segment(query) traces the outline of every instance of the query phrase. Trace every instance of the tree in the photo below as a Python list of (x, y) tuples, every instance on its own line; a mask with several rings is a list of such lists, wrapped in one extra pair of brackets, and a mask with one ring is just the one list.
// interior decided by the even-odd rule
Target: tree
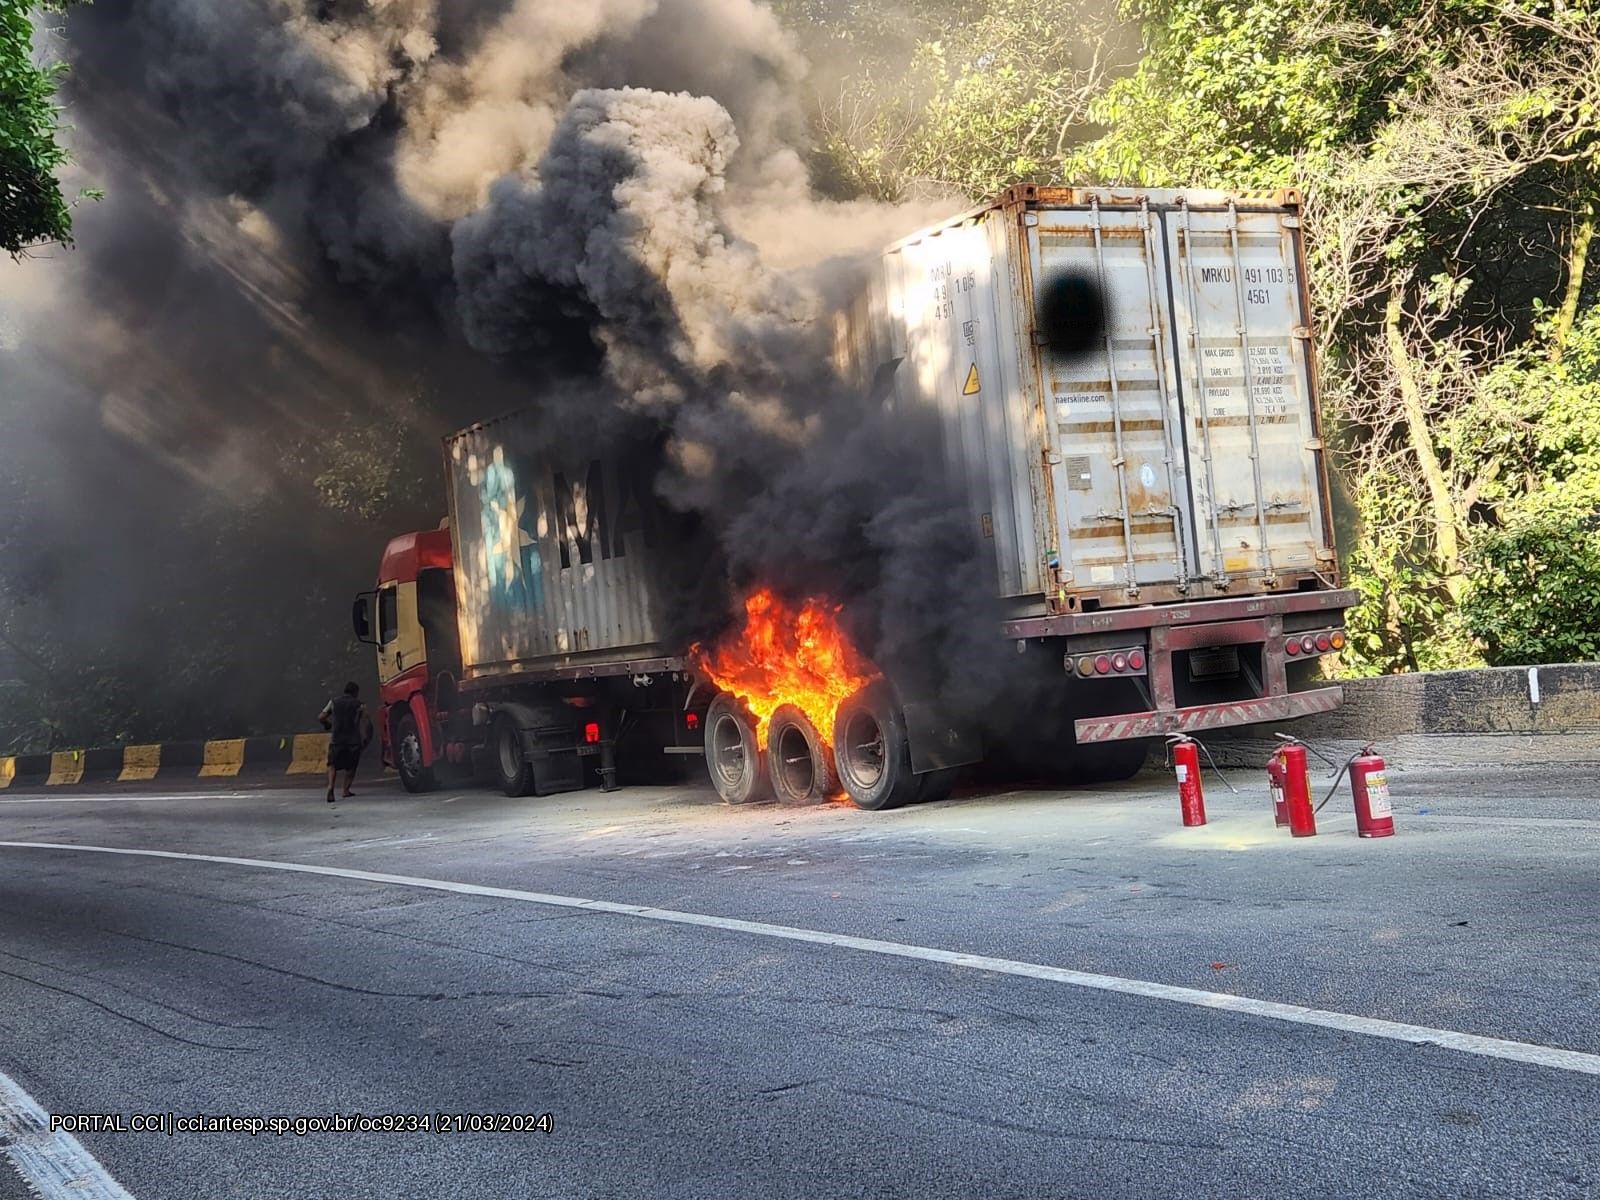
[[(63, 65), (37, 63), (33, 49), (32, 0), (0, 0), (0, 249), (16, 257), (37, 244), (71, 243), (71, 212), (56, 177), (69, 156), (59, 142), (59, 110), (53, 98)], [(59, 12), (70, 0), (47, 0), (36, 7)]]
[[(1600, 11), (1593, 0), (1124, 0), (1122, 14), (1138, 33), (1139, 53), (1127, 52), (1127, 29), (1072, 0), (974, 0), (968, 18), (924, 26), (900, 76), (880, 69), (845, 83), (819, 114), (818, 131), (841, 176), (864, 190), (891, 197), (919, 177), (982, 195), (1011, 182), (1302, 189), (1325, 411), (1360, 529), (1349, 545), (1349, 577), (1361, 594), (1343, 667), (1360, 673), (1586, 656), (1600, 651), (1579, 583), (1600, 560), (1600, 494), (1576, 486), (1600, 405), (1593, 374), (1595, 272), (1590, 270), (1600, 165)], [(884, 3), (817, 0), (812, 6), (855, 13)], [(1495, 592), (1516, 597), (1497, 611)]]

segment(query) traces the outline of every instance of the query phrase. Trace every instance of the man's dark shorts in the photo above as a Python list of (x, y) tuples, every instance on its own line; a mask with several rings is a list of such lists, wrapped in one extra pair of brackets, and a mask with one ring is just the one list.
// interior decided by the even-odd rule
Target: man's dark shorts
[(363, 748), (360, 743), (329, 743), (328, 766), (337, 771), (353, 771), (357, 769)]

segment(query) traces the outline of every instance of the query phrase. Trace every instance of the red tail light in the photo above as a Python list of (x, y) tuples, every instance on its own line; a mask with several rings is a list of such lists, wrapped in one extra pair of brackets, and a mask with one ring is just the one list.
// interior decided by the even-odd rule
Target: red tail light
[(1291, 657), (1300, 655), (1300, 644), (1296, 641), (1291, 639), (1285, 642), (1285, 651)]
[(1330, 636), (1326, 634), (1317, 635), (1316, 642), (1316, 646), (1319, 652), (1326, 652), (1333, 648)]
[(1146, 663), (1145, 655), (1142, 651), (1136, 650), (1129, 654), (1128, 659), (1128, 664), (1130, 669), (1136, 671), (1144, 670)]
[(596, 744), (600, 742), (601, 738), (601, 728), (599, 723), (593, 722), (585, 724), (584, 731), (584, 736), (586, 744)]
[(1095, 659), (1095, 669), (1098, 674), (1103, 675), (1110, 673), (1112, 667), (1112, 663), (1110, 657), (1102, 654)]
[(700, 719), (697, 713), (691, 712), (686, 715), (686, 726), (688, 730), (693, 731), (698, 729), (700, 725)]

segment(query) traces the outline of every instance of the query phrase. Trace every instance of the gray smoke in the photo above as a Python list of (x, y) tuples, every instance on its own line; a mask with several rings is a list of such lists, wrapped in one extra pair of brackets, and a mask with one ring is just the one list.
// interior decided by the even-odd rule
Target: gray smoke
[[(731, 613), (738, 590), (757, 580), (842, 597), (867, 650), (889, 666), (926, 668), (927, 686), (983, 705), (1001, 645), (963, 499), (927, 467), (943, 458), (937, 429), (915, 414), (889, 412), (837, 378), (829, 366), (830, 314), (855, 283), (860, 256), (950, 205), (905, 208), (819, 199), (806, 175), (804, 125), (796, 97), (806, 66), (768, 8), (748, 0), (597, 0), (101, 0), (69, 21), (76, 112), (95, 135), (118, 143), (124, 186), (140, 191), (141, 220), (100, 238), (94, 225), (123, 226), (124, 200), (80, 217), (92, 264), (126, 293), (108, 310), (126, 314), (144, 299), (137, 231), (161, 222), (210, 289), (231, 288), (242, 316), (219, 344), (207, 306), (167, 293), (162, 322), (187, 323), (208, 346), (206, 379), (249, 378), (254, 385), (234, 462), (213, 456), (199, 473), (208, 486), (227, 475), (269, 495), (283, 486), (281, 440), (260, 442), (252, 431), (286, 424), (315, 432), (319, 408), (299, 401), (293, 375), (361, 381), (362, 403), (327, 403), (323, 419), (371, 422), (398, 370), (414, 382), (412, 411), (391, 415), (420, 437), (530, 401), (544, 408), (553, 436), (626, 439), (656, 447), (661, 494), (710, 532), (719, 551), (709, 566)], [(112, 402), (103, 380), (86, 382), (111, 436), (161, 446), (159, 386)], [(208, 415), (216, 429), (238, 424), (235, 397), (186, 386), (167, 423)], [(379, 514), (332, 539), (364, 568), (390, 528)], [(18, 305), (34, 326), (48, 322), (51, 303)], [(314, 619), (342, 625), (342, 603)]]

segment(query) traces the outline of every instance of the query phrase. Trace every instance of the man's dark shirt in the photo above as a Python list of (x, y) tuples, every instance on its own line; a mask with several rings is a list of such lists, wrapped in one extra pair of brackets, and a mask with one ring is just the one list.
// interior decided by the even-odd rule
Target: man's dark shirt
[(330, 742), (336, 745), (363, 745), (362, 719), (363, 706), (359, 698), (348, 695), (340, 695), (332, 700), (325, 711), (330, 719)]

